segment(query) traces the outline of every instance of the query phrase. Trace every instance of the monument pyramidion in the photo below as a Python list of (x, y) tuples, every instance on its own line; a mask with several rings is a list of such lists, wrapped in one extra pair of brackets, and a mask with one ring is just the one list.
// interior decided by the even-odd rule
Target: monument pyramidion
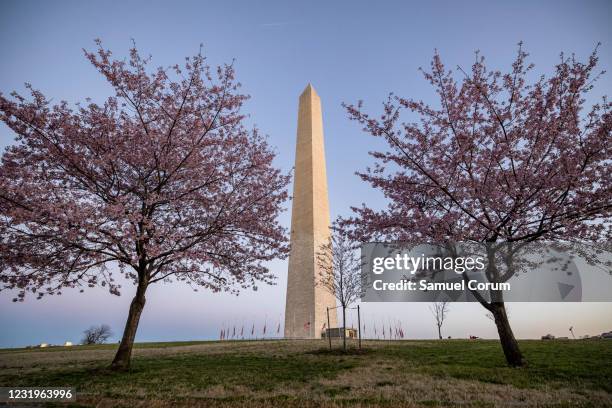
[[(291, 246), (289, 262), (286, 301), (284, 337), (289, 338), (320, 338), (323, 331), (328, 327), (327, 316), (327, 308), (335, 308), (336, 304), (335, 296), (322, 286), (315, 283), (321, 278), (320, 265), (317, 259), (317, 253), (330, 239), (330, 220), (321, 103), (320, 98), (310, 83), (299, 97), (298, 121), (290, 240)], [(329, 313), (329, 327), (337, 327), (337, 314), (335, 309)]]

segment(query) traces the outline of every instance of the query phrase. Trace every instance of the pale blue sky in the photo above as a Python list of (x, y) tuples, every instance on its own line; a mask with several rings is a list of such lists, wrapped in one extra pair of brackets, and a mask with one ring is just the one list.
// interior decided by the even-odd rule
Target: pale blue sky
[[(201, 42), (211, 65), (236, 60), (237, 76), (252, 97), (246, 107), (251, 121), (267, 134), (278, 150), (278, 166), (290, 170), (294, 156), (297, 98), (309, 81), (322, 96), (332, 217), (348, 213), (348, 207), (365, 201), (377, 207), (384, 204), (380, 197), (353, 174), (371, 162), (367, 152), (380, 146), (346, 118), (340, 103), (362, 100), (375, 112), (389, 91), (432, 102), (432, 91), (417, 72), (418, 66), (427, 66), (436, 48), (449, 67), (469, 65), (477, 48), (493, 67), (507, 68), (515, 54), (517, 42), (523, 40), (538, 73), (548, 73), (562, 51), (573, 52), (584, 59), (601, 40), (601, 68), (612, 69), (612, 3), (608, 1), (527, 1), (369, 2), (349, 1), (327, 2), (149, 1), (20, 1), (0, 0), (0, 92), (23, 90), (23, 82), (29, 82), (55, 100), (82, 101), (87, 96), (99, 100), (109, 95), (109, 88), (84, 58), (81, 49), (94, 47), (93, 38), (99, 38), (118, 55), (126, 55), (133, 37), (142, 51), (153, 55), (154, 66), (180, 62), (184, 56), (196, 53)], [(216, 338), (222, 322), (249, 325), (256, 319), (260, 327), (266, 318), (275, 328), (284, 310), (287, 261), (271, 263), (279, 284), (236, 297), (191, 291), (180, 285), (151, 288), (137, 337), (138, 341)], [(0, 293), (0, 347), (49, 342), (77, 341), (82, 330), (94, 323), (109, 323), (119, 336), (133, 291), (129, 287), (119, 299), (99, 289), (80, 294), (73, 292), (41, 301), (32, 298), (21, 304), (13, 304), (9, 293)], [(567, 328), (574, 324), (577, 334), (593, 334), (612, 329), (612, 308), (607, 304), (538, 305), (510, 305), (512, 322), (518, 337), (535, 337), (548, 332), (568, 336)], [(366, 320), (403, 320), (407, 336), (420, 338), (433, 337), (436, 330), (425, 304), (369, 305), (364, 305)], [(479, 305), (452, 305), (447, 334), (458, 338), (473, 334), (494, 338), (495, 329)], [(608, 74), (597, 83), (596, 95), (610, 93), (612, 77)], [(11, 133), (0, 124), (0, 148), (13, 142)], [(288, 226), (289, 214), (284, 214), (283, 223)]]

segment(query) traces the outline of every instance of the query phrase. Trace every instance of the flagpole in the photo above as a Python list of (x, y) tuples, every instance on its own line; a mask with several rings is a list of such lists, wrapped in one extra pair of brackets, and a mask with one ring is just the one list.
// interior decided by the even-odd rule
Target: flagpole
[(328, 337), (330, 351), (332, 349), (331, 338), (331, 331), (330, 322), (329, 307), (327, 307), (327, 319), (328, 325), (326, 333), (327, 338)]
[(312, 313), (310, 314), (309, 327), (309, 337), (311, 338), (313, 337), (313, 333), (312, 333), (314, 326), (312, 317)]

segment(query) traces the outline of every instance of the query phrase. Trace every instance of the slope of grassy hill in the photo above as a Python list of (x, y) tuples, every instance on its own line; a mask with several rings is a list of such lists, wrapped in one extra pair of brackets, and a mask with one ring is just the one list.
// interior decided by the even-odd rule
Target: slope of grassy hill
[(312, 407), (365, 406), (410, 407), (514, 407), (518, 406), (561, 407), (571, 406), (592, 407), (612, 406), (612, 341), (601, 340), (573, 341), (520, 341), (529, 364), (527, 368), (507, 368), (498, 342), (485, 340), (399, 341), (365, 341), (361, 352), (353, 349), (346, 354), (327, 350), (325, 341), (255, 341), (141, 343), (136, 346), (131, 372), (117, 373), (106, 369), (113, 355), (116, 345), (84, 346), (65, 348), (0, 350), (0, 386), (71, 386), (77, 389), (77, 406), (140, 406), (144, 407), (167, 406), (263, 407), (274, 406)]

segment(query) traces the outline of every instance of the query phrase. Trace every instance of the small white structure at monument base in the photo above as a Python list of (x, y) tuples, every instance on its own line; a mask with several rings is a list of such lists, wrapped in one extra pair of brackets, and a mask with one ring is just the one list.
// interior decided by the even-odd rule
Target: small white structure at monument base
[[(342, 327), (335, 327), (337, 328), (332, 328), (321, 331), (321, 338), (327, 338), (327, 336), (334, 338), (342, 338)], [(347, 339), (354, 338), (358, 338), (358, 330), (354, 328), (350, 327), (345, 327), (345, 336)]]
[(46, 343), (42, 343), (38, 346), (41, 348), (47, 348), (48, 346), (48, 344)]
[(66, 341), (64, 344), (65, 347), (68, 347), (73, 346), (73, 343), (69, 341)]

